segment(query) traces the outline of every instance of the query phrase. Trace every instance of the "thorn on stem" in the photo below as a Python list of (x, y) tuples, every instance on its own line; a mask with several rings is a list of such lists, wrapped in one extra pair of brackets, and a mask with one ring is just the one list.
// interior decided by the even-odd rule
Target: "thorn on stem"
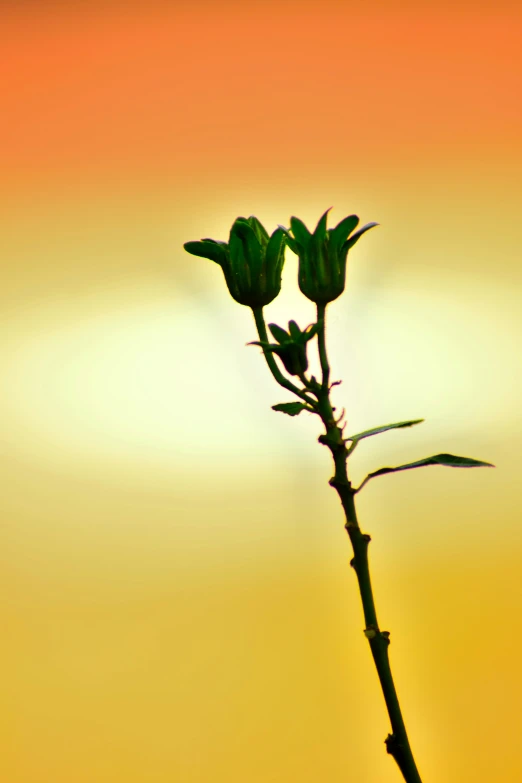
[[(336, 425), (338, 425), (341, 421), (345, 415), (345, 408), (343, 407), (341, 414), (337, 420), (334, 420)], [(332, 408), (332, 410), (336, 410), (336, 408)]]

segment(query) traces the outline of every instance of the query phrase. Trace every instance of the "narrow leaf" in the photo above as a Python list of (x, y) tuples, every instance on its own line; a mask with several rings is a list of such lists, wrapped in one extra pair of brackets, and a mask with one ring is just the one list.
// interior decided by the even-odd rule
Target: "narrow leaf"
[(292, 402), (288, 403), (284, 403), (278, 404), (271, 406), (273, 410), (282, 412), (291, 416), (295, 416), (299, 414), (303, 411), (307, 409), (307, 406), (302, 403), (298, 402)]
[(469, 468), (483, 466), (495, 467), (490, 463), (479, 461), (474, 459), (447, 454), (439, 454), (414, 462), (392, 468), (388, 467), (382, 468), (374, 472), (369, 474), (369, 478), (393, 472), (401, 471), (429, 465), (440, 465), (452, 467)]
[(249, 223), (260, 243), (260, 244), (265, 245), (268, 243), (269, 237), (268, 233), (265, 228), (261, 223), (256, 216), (252, 215), (247, 219)]
[(252, 341), (245, 344), (246, 345), (258, 345), (264, 347), (271, 347), (271, 344), (265, 341)]
[(296, 240), (304, 249), (308, 246), (311, 236), (310, 232), (306, 226), (303, 221), (296, 217), (291, 217), (290, 220), (291, 229)]
[(281, 275), (284, 262), (284, 253), (285, 235), (282, 229), (276, 229), (271, 236), (266, 247), (265, 256), (267, 275), (267, 282), (270, 287), (276, 287), (281, 284)]
[(305, 332), (307, 340), (307, 341), (313, 338), (318, 332), (320, 328), (320, 324), (318, 323), (314, 323), (316, 324), (311, 324), (306, 328)]
[(326, 229), (328, 212), (334, 207), (330, 207), (330, 208), (326, 210), (319, 220), (315, 229), (314, 235), (318, 241), (322, 242), (326, 237)]
[(358, 240), (365, 232), (374, 227), (380, 225), (376, 222), (372, 222), (365, 225), (349, 237), (342, 247), (343, 250), (347, 249), (348, 250), (355, 245)]
[(211, 260), (221, 265), (226, 258), (226, 250), (227, 244), (223, 242), (219, 242), (211, 239), (204, 239), (201, 241), (190, 241), (183, 244), (184, 249), (191, 254), (197, 256)]
[(424, 419), (417, 420), (411, 420), (382, 426), (370, 429), (348, 437), (347, 440), (353, 441), (357, 441), (392, 429), (408, 427), (424, 421)]
[(299, 256), (299, 253), (303, 251), (299, 243), (290, 235), (289, 230), (282, 226), (278, 224), (278, 228), (283, 232), (285, 237), (285, 241), (288, 246), (294, 254)]
[[(254, 287), (258, 286), (261, 277), (262, 267), (261, 246), (254, 230), (245, 218), (238, 218), (232, 226), (230, 234), (230, 243), (232, 262), (234, 265), (234, 258), (245, 258), (249, 274), (250, 284)], [(237, 254), (233, 253), (232, 249), (235, 245), (234, 241), (235, 237), (238, 237), (242, 245), (241, 249), (237, 246)]]
[(356, 215), (350, 215), (339, 222), (335, 228), (330, 230), (330, 248), (333, 254), (337, 254), (350, 233), (355, 229), (359, 222), (359, 217)]
[(294, 341), (298, 341), (299, 340), (301, 336), (301, 332), (297, 324), (294, 320), (290, 320), (292, 321), (289, 321), (289, 332), (291, 337)]

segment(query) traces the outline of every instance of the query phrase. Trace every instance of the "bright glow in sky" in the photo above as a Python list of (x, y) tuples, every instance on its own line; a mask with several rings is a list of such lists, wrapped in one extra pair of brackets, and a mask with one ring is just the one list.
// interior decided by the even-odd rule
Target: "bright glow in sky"
[[(59, 300), (33, 311), (29, 329), (22, 328), (29, 321), (22, 311), (4, 367), (7, 380), (3, 395), (9, 409), (9, 434), (18, 450), (41, 450), (61, 461), (100, 459), (111, 461), (113, 470), (125, 470), (129, 464), (155, 464), (155, 469), (167, 468), (170, 462), (195, 466), (203, 448), (208, 457), (240, 460), (252, 437), (260, 454), (272, 455), (276, 433), (267, 434), (263, 403), (275, 404), (280, 394), (257, 347), (244, 345), (256, 336), (250, 310), (237, 306), (233, 312), (223, 295), (210, 313), (194, 300), (173, 306), (168, 295), (151, 297), (144, 285), (117, 292), (117, 300), (128, 304), (109, 310), (104, 296), (73, 313), (62, 313)], [(379, 423), (371, 417), (404, 415), (409, 403), (412, 416), (423, 415), (418, 406), (436, 412), (440, 432), (451, 432), (457, 415), (459, 427), (466, 428), (479, 418), (501, 428), (511, 428), (521, 366), (507, 358), (516, 356), (518, 293), (505, 289), (501, 312), (486, 312), (479, 306), (486, 293), (476, 281), (471, 286), (462, 279), (454, 281), (450, 292), (433, 284), (418, 292), (393, 287), (377, 291), (353, 285), (344, 299), (329, 308), (332, 363), (335, 377), (348, 378), (354, 362), (365, 382), (352, 387), (352, 419), (364, 427)], [(282, 323), (288, 311), (304, 326), (313, 315), (304, 297), (294, 291), (267, 309), (266, 319)], [(448, 342), (446, 330), (436, 326), (449, 317), (455, 321), (455, 342)], [(317, 366), (315, 341), (309, 350), (311, 361)], [(343, 400), (344, 388), (336, 389), (337, 401)], [(256, 381), (263, 378), (262, 394)]]

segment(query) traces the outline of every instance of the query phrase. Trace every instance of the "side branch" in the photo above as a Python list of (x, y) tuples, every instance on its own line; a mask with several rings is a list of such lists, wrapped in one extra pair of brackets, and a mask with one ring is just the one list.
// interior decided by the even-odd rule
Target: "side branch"
[[(278, 367), (272, 354), (263, 347), (263, 352), (267, 363), (276, 381), (282, 386), (292, 392), (310, 405), (315, 411), (316, 401), (310, 397), (303, 391), (296, 386), (284, 376)], [(252, 308), (253, 313), (259, 336), (261, 341), (269, 342), (268, 336), (264, 319), (262, 308)]]

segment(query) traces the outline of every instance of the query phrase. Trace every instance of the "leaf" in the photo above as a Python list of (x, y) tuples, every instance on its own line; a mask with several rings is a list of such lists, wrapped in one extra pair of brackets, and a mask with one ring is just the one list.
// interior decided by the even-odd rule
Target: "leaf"
[(346, 248), (348, 250), (353, 247), (360, 237), (368, 230), (374, 227), (380, 225), (376, 222), (372, 222), (365, 225), (349, 237), (346, 242), (342, 246), (343, 252)]
[(252, 215), (247, 219), (249, 223), (260, 243), (265, 245), (268, 243), (269, 237), (268, 233), (265, 228), (261, 223), (256, 216)]
[(314, 323), (316, 324), (310, 324), (306, 329), (304, 333), (306, 335), (306, 339), (307, 341), (313, 338), (318, 332), (320, 328), (320, 324), (318, 323)]
[(290, 320), (292, 321), (289, 321), (289, 333), (293, 341), (299, 341), (301, 337), (301, 332), (297, 324), (294, 320)]
[(265, 341), (252, 341), (244, 345), (258, 345), (264, 347), (271, 348), (271, 344)]
[(355, 215), (350, 215), (339, 222), (335, 228), (330, 230), (329, 239), (330, 237), (330, 248), (333, 254), (337, 254), (350, 233), (355, 229), (359, 222), (359, 217)]
[(296, 217), (291, 217), (290, 220), (291, 229), (294, 235), (296, 241), (305, 249), (306, 249), (309, 243), (311, 236), (310, 232), (306, 226), (303, 221)]
[[(231, 257), (234, 265), (234, 259), (238, 265), (242, 265), (240, 259), (245, 258), (250, 273), (249, 278), (254, 287), (258, 285), (262, 270), (262, 265), (261, 246), (254, 230), (245, 218), (237, 218), (231, 229), (229, 245), (231, 250)], [(241, 249), (234, 240), (237, 236), (241, 242)], [(239, 252), (233, 252), (234, 247)]]
[(227, 243), (206, 238), (201, 241), (191, 241), (184, 243), (183, 247), (188, 252), (193, 255), (209, 259), (221, 265), (226, 258)]
[(319, 220), (315, 229), (314, 235), (318, 241), (323, 242), (327, 235), (326, 231), (327, 219), (328, 213), (333, 207), (328, 208)]
[(424, 421), (424, 419), (420, 419), (418, 420), (413, 420), (396, 423), (370, 429), (349, 437), (346, 440), (357, 441), (392, 429), (401, 428), (405, 428)]
[(288, 246), (294, 254), (299, 256), (299, 253), (303, 251), (299, 243), (290, 235), (289, 230), (282, 226), (278, 224), (278, 229), (282, 231), (285, 237), (285, 241)]
[(276, 324), (272, 323), (268, 325), (271, 332), (273, 336), (279, 344), (283, 344), (289, 341), (290, 338), (286, 331)]
[(282, 229), (276, 229), (271, 236), (267, 244), (265, 252), (265, 258), (267, 273), (267, 281), (269, 286), (274, 287), (281, 284), (281, 275), (284, 262), (284, 247), (286, 239), (285, 235)]
[(266, 351), (277, 354), (279, 356), (284, 360), (284, 358), (287, 354), (288, 349), (284, 345), (274, 344), (263, 341), (253, 341), (244, 345), (258, 345), (262, 347), (264, 352)]
[(271, 406), (273, 410), (282, 412), (287, 414), (291, 416), (295, 416), (299, 414), (303, 410), (307, 410), (307, 406), (302, 403), (298, 402), (292, 402), (288, 403), (282, 403)]
[(430, 465), (434, 465), (438, 464), (443, 466), (467, 468), (483, 466), (496, 467), (490, 463), (469, 458), (452, 455), (443, 453), (436, 455), (414, 462), (392, 468), (388, 467), (382, 468), (374, 472), (369, 474), (368, 478), (374, 477), (388, 473), (400, 471)]

